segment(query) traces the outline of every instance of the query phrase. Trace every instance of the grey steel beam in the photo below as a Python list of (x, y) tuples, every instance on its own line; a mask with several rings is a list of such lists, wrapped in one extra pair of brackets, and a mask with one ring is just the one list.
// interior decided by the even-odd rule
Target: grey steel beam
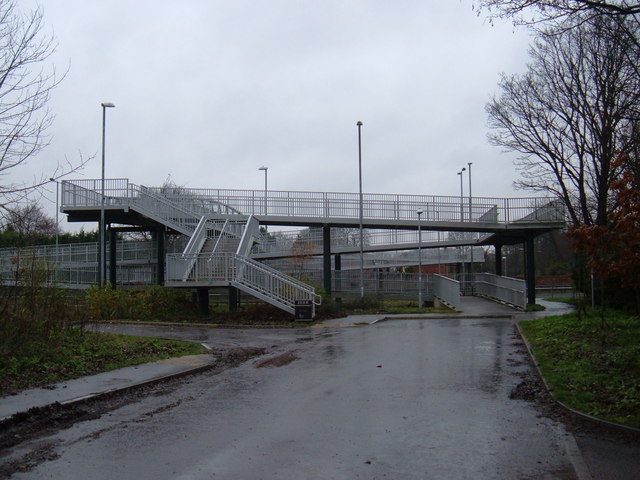
[(117, 278), (117, 267), (116, 262), (117, 254), (116, 250), (117, 246), (117, 231), (115, 230), (109, 224), (109, 280), (111, 288), (114, 289), (116, 288)]
[(166, 260), (165, 243), (165, 231), (163, 227), (160, 227), (155, 230), (156, 239), (157, 257), (157, 277), (156, 281), (157, 285), (164, 285), (165, 279), (165, 264)]
[(533, 306), (536, 302), (536, 294), (535, 290), (536, 286), (535, 277), (535, 259), (534, 236), (529, 234), (525, 240), (525, 277), (527, 285), (527, 303)]
[(495, 274), (499, 276), (502, 276), (502, 245), (500, 244), (496, 244), (494, 245), (495, 255)]
[(331, 277), (331, 227), (327, 225), (323, 225), (323, 278), (324, 288), (327, 294), (331, 295), (332, 280)]
[(209, 288), (205, 287), (197, 287), (197, 296), (198, 306), (199, 312), (201, 316), (209, 316)]

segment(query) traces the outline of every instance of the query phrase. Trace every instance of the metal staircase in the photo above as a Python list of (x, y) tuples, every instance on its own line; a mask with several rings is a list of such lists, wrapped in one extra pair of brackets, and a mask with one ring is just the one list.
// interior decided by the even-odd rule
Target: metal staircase
[[(167, 255), (166, 286), (214, 286), (222, 284), (230, 285), (292, 314), (297, 300), (310, 300), (314, 306), (320, 304), (320, 299), (312, 287), (250, 258), (249, 254), (254, 244), (260, 240), (259, 222), (252, 216), (239, 216), (238, 212), (225, 208), (222, 204), (173, 192), (167, 196), (157, 189), (133, 186), (129, 208), (188, 236), (189, 241), (182, 254)], [(222, 212), (228, 216), (230, 212), (241, 218), (234, 220), (218, 218)]]
[(110, 179), (105, 182), (103, 203), (102, 186), (100, 180), (63, 181), (63, 203), (76, 205), (85, 210), (94, 210), (101, 208), (136, 212), (189, 237), (189, 241), (181, 254), (166, 255), (165, 285), (175, 287), (186, 287), (233, 286), (293, 314), (296, 300), (311, 300), (314, 306), (320, 304), (320, 297), (315, 294), (314, 288), (250, 258), (251, 247), (260, 239), (259, 222), (251, 215), (244, 215), (238, 210), (223, 202), (184, 188), (145, 187), (129, 183), (127, 179)]

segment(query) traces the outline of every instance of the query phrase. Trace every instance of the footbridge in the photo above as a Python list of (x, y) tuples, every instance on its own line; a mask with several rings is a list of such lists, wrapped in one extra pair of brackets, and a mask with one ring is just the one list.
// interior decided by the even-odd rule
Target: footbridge
[[(503, 245), (524, 243), (527, 256), (527, 278), (530, 304), (535, 302), (533, 239), (542, 233), (564, 227), (564, 212), (560, 200), (548, 198), (514, 198), (456, 197), (421, 195), (285, 191), (206, 189), (175, 187), (150, 187), (134, 184), (125, 179), (97, 180), (63, 180), (61, 210), (70, 221), (87, 222), (99, 221), (102, 209), (114, 239), (120, 225), (151, 230), (157, 238), (160, 275), (168, 286), (200, 288), (204, 296), (207, 288), (221, 285), (237, 288), (293, 313), (295, 300), (306, 300), (318, 305), (319, 299), (312, 288), (257, 261), (258, 257), (275, 257), (277, 253), (268, 251), (269, 240), (259, 226), (287, 226), (306, 227), (322, 232), (322, 253), (324, 260), (324, 284), (330, 288), (332, 255), (361, 248), (355, 235), (356, 244), (338, 247), (332, 241), (332, 229), (366, 228), (377, 232), (390, 231), (386, 239), (376, 245), (371, 235), (362, 249), (369, 251), (422, 248), (450, 245), (494, 245), (497, 258), (501, 258), (500, 250)], [(167, 232), (182, 234), (189, 239), (182, 253), (165, 255), (164, 236)], [(440, 234), (447, 232), (442, 241), (418, 242), (416, 233), (419, 229)], [(496, 274), (501, 275), (500, 262), (496, 262)], [(261, 251), (256, 245), (266, 245)], [(396, 241), (391, 241), (395, 231)]]

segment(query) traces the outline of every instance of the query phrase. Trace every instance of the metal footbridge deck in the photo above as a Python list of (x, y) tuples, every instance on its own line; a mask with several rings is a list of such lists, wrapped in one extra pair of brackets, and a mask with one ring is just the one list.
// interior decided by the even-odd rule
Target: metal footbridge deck
[[(205, 213), (219, 219), (256, 217), (262, 225), (358, 227), (360, 222), (360, 196), (356, 193), (206, 189), (175, 187), (147, 187), (134, 184), (125, 179), (107, 179), (104, 186), (105, 206), (111, 221), (132, 220), (130, 213), (143, 204), (164, 216), (171, 209), (174, 216), (184, 212)], [(561, 228), (565, 222), (565, 213), (560, 199), (545, 197), (509, 198), (467, 197), (363, 193), (362, 198), (362, 221), (365, 228), (417, 229), (419, 220), (416, 211), (423, 210), (420, 220), (421, 227), (426, 230), (474, 232), (537, 231)], [(69, 214), (69, 221), (95, 221), (101, 204), (101, 180), (70, 180), (62, 182), (62, 212)]]
[(293, 313), (294, 300), (309, 299), (317, 304), (319, 300), (313, 289), (250, 258), (251, 246), (260, 239), (259, 226), (275, 225), (331, 228), (336, 227), (402, 230), (418, 230), (445, 232), (481, 232), (480, 240), (469, 240), (467, 244), (505, 245), (527, 241), (544, 232), (564, 227), (565, 217), (561, 202), (552, 198), (515, 198), (457, 197), (421, 195), (320, 192), (214, 189), (201, 189), (178, 187), (149, 187), (134, 184), (125, 179), (90, 180), (67, 180), (62, 182), (61, 211), (67, 214), (69, 221), (99, 221), (103, 208), (106, 223), (166, 229), (186, 235), (190, 240), (183, 253), (167, 256), (166, 281), (167, 286), (199, 286), (232, 285)]

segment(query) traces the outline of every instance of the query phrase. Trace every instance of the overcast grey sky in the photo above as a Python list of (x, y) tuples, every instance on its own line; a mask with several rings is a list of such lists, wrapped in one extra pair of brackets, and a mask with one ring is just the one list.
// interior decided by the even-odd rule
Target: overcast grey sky
[(113, 102), (117, 108), (107, 110), (107, 177), (126, 177), (136, 184), (161, 185), (169, 174), (175, 183), (191, 187), (261, 189), (265, 183), (261, 165), (269, 167), (269, 189), (356, 192), (358, 188), (357, 121), (362, 120), (363, 182), (365, 192), (460, 195), (460, 183), (456, 171), (473, 161), (473, 196), (531, 196), (511, 187), (517, 173), (512, 164), (513, 157), (488, 144), (484, 105), (496, 91), (500, 72), (521, 72), (527, 63), (528, 33), (505, 23), (491, 26), (472, 11), (472, 0), (305, 0), (107, 0), (18, 0), (19, 8), (26, 10), (40, 4), (44, 10), (46, 28), (55, 35), (58, 45), (53, 61), (60, 72), (69, 67), (67, 78), (55, 91), (50, 105), (56, 115), (51, 146), (30, 163), (31, 172), (23, 171), (25, 179), (54, 162), (78, 159), (78, 153), (96, 156), (76, 178), (100, 178), (101, 102)]

